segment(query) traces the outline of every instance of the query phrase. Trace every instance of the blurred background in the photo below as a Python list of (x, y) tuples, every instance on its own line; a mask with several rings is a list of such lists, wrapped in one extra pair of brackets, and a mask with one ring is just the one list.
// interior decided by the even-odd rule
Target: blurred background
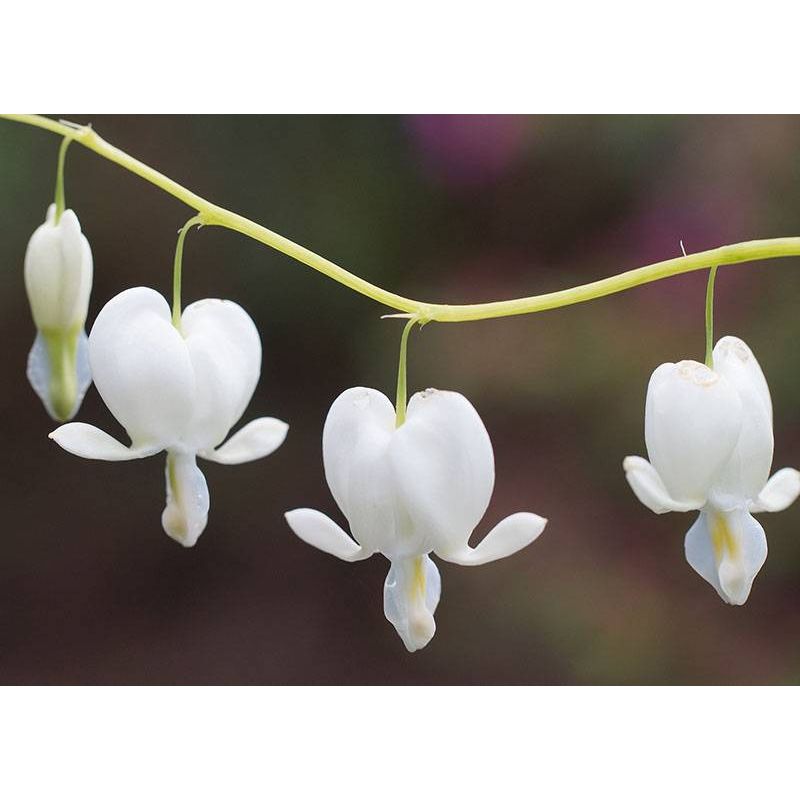
[[(213, 502), (208, 526), (195, 549), (184, 550), (161, 531), (164, 456), (126, 463), (89, 462), (64, 453), (46, 437), (54, 427), (24, 377), (33, 334), (21, 270), (27, 241), (51, 203), (59, 138), (43, 131), (0, 120), (0, 286), (3, 386), (0, 401), (2, 535), (0, 539), (0, 681), (7, 683), (621, 684), (792, 683), (800, 680), (800, 505), (762, 518), (771, 551), (745, 607), (727, 607), (685, 561), (682, 541), (694, 515), (654, 515), (635, 499), (622, 474), (624, 455), (644, 454), (643, 417), (647, 380), (659, 362), (703, 357), (705, 273), (688, 274), (590, 303), (530, 316), (454, 325), (432, 324), (411, 335), (408, 390), (433, 386), (463, 392), (479, 411), (494, 443), (497, 475), (495, 494), (473, 542), (509, 513), (528, 509), (551, 519), (543, 537), (517, 556), (475, 569), (439, 562), (443, 587), (434, 640), (411, 656), (382, 614), (382, 588), (389, 563), (380, 556), (349, 565), (305, 545), (290, 532), (281, 514), (299, 505), (317, 508), (344, 522), (323, 481), (321, 429), (332, 399), (350, 385), (373, 386), (393, 397), (401, 321), (379, 319), (385, 309), (270, 249), (222, 228), (189, 233), (184, 260), (184, 304), (209, 296), (235, 299), (253, 316), (264, 342), (262, 380), (242, 421), (268, 414), (291, 422), (286, 445), (267, 459), (235, 467), (203, 463)], [(264, 224), (386, 288), (420, 299), (455, 303), (505, 299), (568, 287), (679, 254), (739, 241), (800, 233), (800, 117), (371, 117), (113, 117), (60, 114), (77, 122), (91, 122), (104, 138), (211, 200)], [(176, 231), (191, 214), (179, 201), (75, 144), (67, 157), (67, 204), (76, 210), (94, 252), (95, 278), (89, 325), (104, 303), (123, 288), (143, 283), (169, 295)], [(768, 377), (775, 408), (775, 467), (800, 465), (799, 259), (722, 268), (717, 278), (716, 335), (738, 334), (751, 345)], [(79, 418), (125, 437), (91, 387)]]

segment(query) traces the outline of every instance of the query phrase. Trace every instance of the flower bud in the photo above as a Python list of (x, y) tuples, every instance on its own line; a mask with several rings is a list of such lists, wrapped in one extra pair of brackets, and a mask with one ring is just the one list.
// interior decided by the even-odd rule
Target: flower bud
[(24, 269), (25, 283), (32, 314), (38, 333), (28, 360), (28, 379), (50, 414), (55, 420), (64, 421), (74, 416), (91, 381), (85, 326), (92, 283), (93, 267), (91, 250), (86, 237), (82, 234), (78, 218), (72, 210), (65, 210), (56, 223), (56, 205), (50, 204), (45, 222), (36, 229), (27, 246)]

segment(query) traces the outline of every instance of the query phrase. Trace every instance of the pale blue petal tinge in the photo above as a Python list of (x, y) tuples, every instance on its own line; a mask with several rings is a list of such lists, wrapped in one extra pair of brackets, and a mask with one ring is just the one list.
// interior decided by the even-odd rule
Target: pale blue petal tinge
[[(88, 351), (88, 337), (82, 329), (77, 336), (76, 344), (69, 342), (69, 337), (57, 336), (60, 341), (55, 341), (51, 338), (50, 347), (44, 334), (40, 331), (37, 335), (28, 357), (27, 368), (27, 377), (32, 387), (53, 419), (63, 422), (71, 419), (77, 414), (85, 394), (92, 382)], [(74, 349), (74, 355), (69, 351)]]

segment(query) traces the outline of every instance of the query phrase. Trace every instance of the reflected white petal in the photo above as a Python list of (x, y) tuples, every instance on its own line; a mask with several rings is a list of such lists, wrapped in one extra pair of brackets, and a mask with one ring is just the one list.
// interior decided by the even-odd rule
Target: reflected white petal
[(636, 456), (627, 456), (623, 462), (623, 466), (627, 480), (637, 498), (648, 508), (656, 514), (661, 514), (672, 511), (684, 512), (702, 507), (703, 503), (681, 502), (674, 500), (670, 495), (657, 471), (646, 459)]
[(161, 449), (160, 447), (140, 448), (127, 447), (97, 427), (85, 423), (73, 422), (61, 426), (48, 436), (65, 450), (77, 456), (90, 459), (113, 461), (121, 461), (137, 459), (149, 456)]
[(751, 505), (751, 513), (768, 512), (778, 512), (786, 509), (795, 501), (800, 493), (800, 471), (792, 468), (783, 468), (774, 474), (766, 484), (756, 499)]
[(228, 465), (245, 463), (270, 455), (284, 442), (289, 428), (288, 424), (280, 420), (264, 417), (252, 421), (236, 433), (220, 447), (214, 450), (204, 450), (200, 454), (203, 458), (219, 463)]
[(450, 562), (469, 566), (480, 565), (512, 555), (533, 542), (544, 530), (547, 520), (535, 514), (527, 512), (518, 512), (507, 517), (495, 526), (474, 549), (466, 546), (457, 551), (436, 551), (437, 555)]
[(301, 508), (286, 512), (285, 518), (293, 532), (303, 541), (324, 552), (350, 562), (361, 560), (370, 556), (371, 552), (361, 547), (336, 523), (324, 514), (316, 510), (307, 508)]

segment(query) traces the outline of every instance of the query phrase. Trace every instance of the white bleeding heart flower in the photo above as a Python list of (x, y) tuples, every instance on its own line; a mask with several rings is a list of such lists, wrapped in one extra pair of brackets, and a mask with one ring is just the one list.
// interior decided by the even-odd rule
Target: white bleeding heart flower
[(434, 614), (440, 597), (440, 575), (429, 553), (456, 564), (479, 565), (513, 554), (536, 539), (545, 527), (546, 520), (532, 513), (516, 513), (503, 520), (473, 549), (467, 542), (487, 509), (494, 485), (494, 456), (489, 436), (474, 407), (459, 393), (431, 390), (415, 394), (408, 404), (406, 421), (397, 428), (395, 408), (386, 396), (372, 388), (349, 388), (336, 399), (328, 414), (323, 431), (323, 456), (326, 478), (334, 499), (348, 521), (353, 539), (335, 522), (319, 511), (301, 507), (285, 515), (292, 530), (307, 543), (347, 561), (358, 561), (379, 551), (392, 562), (384, 587), (384, 611), (410, 652), (423, 648), (435, 634)]
[(661, 364), (652, 374), (648, 388), (645, 415), (645, 436), (649, 460), (629, 455), (623, 463), (628, 481), (638, 499), (655, 513), (698, 510), (702, 512), (685, 536), (685, 554), (690, 565), (716, 589), (725, 602), (737, 605), (746, 603), (754, 578), (766, 560), (767, 544), (764, 530), (751, 514), (766, 511), (779, 511), (788, 507), (800, 494), (800, 472), (786, 467), (769, 477), (773, 454), (772, 406), (769, 390), (761, 369), (749, 347), (737, 337), (720, 338), (713, 351), (713, 370), (695, 361)]
[(92, 251), (73, 210), (66, 209), (56, 223), (56, 206), (52, 203), (48, 209), (45, 222), (36, 229), (28, 243), (24, 265), (25, 284), (37, 335), (28, 359), (27, 373), (29, 381), (51, 417), (59, 421), (71, 419), (77, 412), (91, 380), (85, 326), (93, 278)]
[(172, 325), (170, 309), (164, 297), (151, 289), (142, 287), (126, 290), (109, 301), (97, 317), (89, 337), (89, 356), (95, 385), (107, 406), (132, 439), (129, 448), (98, 428), (84, 423), (71, 423), (60, 427), (50, 435), (65, 450), (81, 457), (113, 461), (141, 458), (166, 450), (167, 504), (161, 520), (167, 534), (186, 547), (193, 546), (205, 527), (210, 503), (206, 480), (196, 464), (196, 456), (223, 464), (239, 464), (269, 455), (283, 443), (288, 430), (287, 424), (274, 418), (256, 418), (222, 444), (249, 403), (260, 376), (262, 346), (256, 327), (246, 311), (231, 301), (204, 299), (185, 308), (179, 330)]

